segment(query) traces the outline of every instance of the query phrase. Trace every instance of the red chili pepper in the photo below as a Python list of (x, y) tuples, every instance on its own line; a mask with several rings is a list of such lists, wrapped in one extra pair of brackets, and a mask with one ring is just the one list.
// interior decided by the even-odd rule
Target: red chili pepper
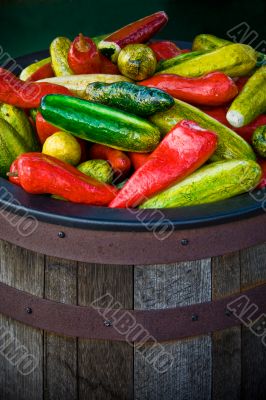
[(50, 62), (42, 66), (31, 75), (27, 80), (27, 82), (31, 82), (52, 77), (54, 77), (54, 71), (53, 71), (51, 63)]
[(129, 171), (131, 166), (131, 162), (127, 155), (123, 152), (109, 147), (101, 144), (93, 144), (89, 150), (89, 158), (94, 159), (100, 159), (107, 160), (110, 164), (116, 176), (121, 177), (125, 177)]
[(141, 166), (145, 164), (148, 159), (150, 155), (150, 153), (144, 153), (128, 152), (128, 156), (130, 159), (133, 166), (135, 170), (139, 169)]
[[(103, 206), (108, 204), (114, 198), (117, 193), (117, 189), (113, 186), (101, 183), (94, 179), (82, 173), (72, 166), (53, 157), (40, 153), (25, 153), (18, 158), (16, 166), (20, 184), (26, 192), (34, 194), (52, 194), (63, 197), (68, 200), (77, 203)], [(15, 174), (13, 169), (13, 174)]]
[(38, 137), (41, 144), (44, 144), (45, 140), (50, 136), (56, 132), (58, 132), (60, 129), (51, 124), (46, 121), (40, 112), (37, 112), (36, 117), (36, 128)]
[(149, 47), (154, 51), (157, 61), (168, 59), (172, 58), (181, 54), (181, 49), (177, 47), (175, 43), (170, 41), (159, 41), (149, 44)]
[(216, 149), (218, 139), (215, 133), (205, 130), (195, 123), (191, 121), (183, 120), (172, 129), (149, 157), (145, 164), (136, 171), (121, 190), (113, 201), (108, 205), (112, 208), (116, 208), (135, 207), (153, 195), (169, 187), (170, 185), (183, 179), (194, 171), (207, 161)]
[(14, 74), (7, 70), (0, 68), (0, 101), (9, 104), (22, 108), (39, 108), (42, 97), (48, 94), (63, 94), (72, 95), (72, 93), (66, 88), (62, 86), (54, 84), (42, 82), (25, 82), (16, 77)]
[(261, 189), (266, 187), (266, 160), (264, 159), (258, 159), (257, 162), (261, 167), (262, 171), (262, 177), (258, 186), (256, 187), (260, 189)]
[(121, 49), (130, 44), (145, 43), (161, 29), (165, 26), (168, 21), (168, 17), (165, 12), (161, 11), (151, 15), (134, 22), (118, 30), (109, 36), (99, 43), (98, 47), (107, 57), (112, 59), (115, 62)]
[(68, 54), (68, 63), (70, 67), (74, 72), (76, 74), (81, 74), (100, 73), (100, 58), (98, 50), (96, 44), (89, 37), (85, 37), (80, 33), (74, 40), (71, 45)]
[(172, 74), (162, 74), (156, 75), (151, 78), (138, 83), (139, 84), (144, 86), (153, 87), (164, 91), (176, 98), (190, 103), (204, 105), (220, 105), (226, 103), (234, 98), (239, 93), (236, 85), (232, 79), (226, 75), (220, 72), (213, 72), (202, 77), (196, 78), (187, 78)]
[(119, 75), (120, 73), (120, 72), (116, 64), (115, 64), (106, 57), (104, 55), (100, 54), (100, 60), (101, 64), (100, 68), (100, 72), (103, 74)]
[(252, 136), (254, 132), (259, 126), (266, 125), (266, 115), (264, 114), (263, 114), (259, 116), (253, 121), (249, 124), (243, 127), (239, 128), (235, 128), (230, 125), (226, 118), (227, 111), (227, 107), (220, 107), (218, 108), (210, 108), (204, 109), (203, 107), (203, 111), (210, 116), (217, 120), (237, 133), (244, 139), (249, 143), (251, 144), (252, 138)]
[(13, 174), (15, 175), (18, 169), (18, 158), (14, 160), (10, 167), (11, 176), (10, 174), (9, 179), (9, 181), (19, 186), (21, 186), (20, 184), (20, 180), (19, 176), (15, 176), (11, 175)]

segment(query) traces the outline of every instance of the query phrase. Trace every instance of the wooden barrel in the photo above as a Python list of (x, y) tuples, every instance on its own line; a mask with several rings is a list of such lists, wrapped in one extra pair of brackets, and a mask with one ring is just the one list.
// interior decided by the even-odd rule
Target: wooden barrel
[[(262, 306), (257, 310), (256, 318), (265, 315), (266, 252), (265, 237), (265, 216), (249, 218), (249, 243), (257, 241), (257, 245), (223, 255), (209, 256), (222, 250), (218, 248), (211, 250), (214, 232), (222, 232), (218, 226), (206, 231), (188, 232), (181, 231), (173, 235), (171, 246), (175, 243), (178, 262), (168, 262), (173, 256), (166, 252), (159, 257), (160, 264), (149, 265), (148, 260), (154, 258), (146, 236), (141, 236), (147, 247), (146, 257), (137, 239), (142, 233), (132, 233), (136, 243), (135, 260), (144, 259), (145, 265), (140, 263), (133, 265), (134, 257), (128, 253), (129, 264), (113, 264), (119, 258), (114, 243), (108, 242), (109, 237), (102, 232), (108, 252), (97, 238), (97, 234), (83, 230), (83, 251), (79, 246), (81, 231), (70, 227), (61, 227), (50, 224), (40, 223), (37, 231), (30, 238), (22, 238), (1, 215), (0, 243), (0, 278), (2, 294), (0, 305), (0, 399), (7, 400), (79, 400), (118, 399), (187, 400), (230, 399), (263, 400), (266, 392), (266, 357), (265, 336), (262, 331), (255, 334), (248, 322), (240, 324), (236, 316), (233, 324), (224, 321), (232, 319), (232, 308), (224, 307), (231, 300), (238, 301), (240, 296), (248, 299), (247, 308), (256, 306), (259, 296), (253, 298), (254, 290), (264, 290)], [(169, 339), (134, 344), (113, 332), (112, 320), (109, 314), (104, 315), (103, 324), (104, 328), (99, 327), (99, 338), (86, 339), (82, 337), (71, 337), (34, 327), (34, 325), (46, 326), (50, 310), (53, 327), (57, 325), (64, 312), (63, 307), (55, 319), (51, 304), (73, 305), (72, 317), (64, 321), (63, 328), (73, 332), (86, 322), (88, 331), (94, 328), (86, 310), (93, 308), (107, 309), (111, 297), (115, 309), (122, 308), (130, 310), (153, 330), (153, 324), (158, 325), (161, 337)], [(192, 243), (197, 243), (197, 237), (205, 237), (206, 249), (198, 249), (198, 254), (206, 253), (206, 257), (197, 258), (196, 250)], [(168, 357), (162, 368), (154, 362), (163, 351)], [(243, 222), (233, 222), (236, 232), (240, 232), (239, 223), (244, 236), (248, 238), (248, 230), (243, 228)], [(90, 261), (94, 258), (92, 246), (98, 243), (97, 252), (104, 263)], [(231, 227), (231, 235), (226, 242), (230, 252), (234, 241), (234, 232)], [(120, 232), (121, 241), (128, 244), (128, 234)], [(77, 261), (62, 258), (63, 251), (69, 259), (72, 241), (72, 255)], [(221, 312), (223, 306), (225, 317), (221, 315), (215, 323), (216, 313)], [(83, 314), (83, 319), (75, 320), (75, 311)], [(248, 245), (243, 238), (238, 248)], [(221, 329), (211, 331), (216, 322)], [(170, 311), (169, 316), (162, 315), (162, 310)], [(46, 303), (38, 304), (38, 299), (46, 299)], [(108, 340), (108, 334), (118, 340)], [(153, 353), (152, 359), (148, 356), (152, 347)], [(227, 233), (228, 224), (222, 228)], [(148, 313), (138, 314), (139, 309)], [(43, 306), (46, 313), (40, 315)], [(193, 256), (189, 257), (190, 245)], [(119, 239), (112, 234), (114, 242)], [(46, 249), (42, 246), (44, 242), (48, 244)], [(202, 324), (200, 329), (192, 327)], [(103, 340), (103, 329), (107, 332)], [(164, 257), (167, 263), (161, 263)], [(261, 229), (256, 225), (259, 221)]]

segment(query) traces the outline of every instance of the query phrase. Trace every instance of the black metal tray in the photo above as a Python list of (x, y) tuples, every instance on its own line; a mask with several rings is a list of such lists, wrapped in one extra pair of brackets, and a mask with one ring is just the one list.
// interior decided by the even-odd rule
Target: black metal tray
[[(1, 189), (0, 192), (0, 209), (7, 209), (15, 213), (22, 214), (26, 212), (40, 220), (50, 223), (80, 228), (104, 230), (133, 231), (143, 231), (152, 230), (152, 227), (162, 223), (166, 226), (177, 229), (187, 229), (222, 223), (247, 218), (251, 216), (263, 213), (266, 206), (266, 190), (255, 191), (226, 200), (203, 205), (160, 210), (142, 210), (110, 209), (103, 207), (95, 207), (64, 202), (52, 199), (46, 196), (37, 196), (29, 195), (20, 188), (4, 179), (0, 178)], [(48, 56), (48, 51), (41, 51), (32, 54), (17, 58), (16, 61), (18, 66), (24, 67), (33, 62)], [(177, 41), (177, 44), (184, 48), (188, 48), (192, 45), (188, 42)]]

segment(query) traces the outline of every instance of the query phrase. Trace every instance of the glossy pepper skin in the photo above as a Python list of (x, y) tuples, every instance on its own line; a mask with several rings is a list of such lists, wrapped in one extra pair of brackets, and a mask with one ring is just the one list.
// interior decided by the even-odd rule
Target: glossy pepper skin
[(115, 75), (120, 75), (120, 72), (116, 64), (115, 64), (106, 57), (104, 55), (100, 54), (100, 73), (104, 74)]
[(144, 165), (137, 170), (128, 181), (118, 194), (116, 198), (110, 203), (109, 207), (114, 208), (120, 208), (135, 207), (153, 195), (167, 188), (172, 184), (181, 180), (193, 172), (208, 160), (215, 150), (217, 145), (218, 139), (215, 133), (205, 130), (195, 123), (187, 120), (182, 120), (168, 133), (156, 149), (150, 156)]
[(168, 21), (168, 17), (164, 11), (160, 11), (132, 23), (118, 30), (100, 42), (98, 45), (99, 50), (106, 56), (112, 60), (113, 62), (117, 62), (118, 55), (122, 48), (129, 44), (136, 44), (145, 43), (161, 29), (165, 26)]
[(71, 45), (68, 54), (68, 63), (70, 67), (75, 74), (81, 74), (100, 73), (100, 56), (96, 45), (90, 37), (85, 37), (81, 34), (74, 39)]
[(224, 104), (235, 98), (238, 93), (237, 87), (233, 80), (225, 74), (218, 72), (213, 72), (202, 77), (196, 78), (187, 78), (172, 74), (164, 74), (156, 75), (139, 83), (141, 85), (152, 87), (163, 90), (164, 91), (176, 98), (192, 104), (205, 105), (210, 105), (215, 106)]
[(54, 77), (54, 72), (52, 68), (51, 62), (48, 62), (48, 63), (42, 66), (31, 75), (26, 81), (28, 82), (32, 82), (47, 78)]
[(32, 194), (53, 194), (64, 198), (75, 203), (103, 206), (108, 204), (116, 196), (117, 189), (111, 185), (103, 184), (88, 176), (82, 173), (70, 165), (53, 157), (40, 153), (26, 153), (18, 157), (16, 165), (20, 184), (25, 191)]
[(67, 94), (72, 96), (71, 92), (65, 87), (54, 84), (42, 82), (25, 82), (16, 77), (14, 74), (7, 70), (0, 68), (0, 102), (2, 102), (16, 106), (22, 108), (36, 108), (40, 106), (41, 100), (45, 95), (50, 94)]
[(172, 58), (177, 56), (182, 53), (181, 49), (177, 47), (175, 43), (170, 41), (159, 41), (149, 44), (149, 47), (152, 49), (155, 54), (157, 61), (159, 61)]
[(120, 177), (125, 178), (125, 177), (129, 171), (131, 166), (131, 162), (127, 155), (123, 152), (101, 144), (93, 144), (90, 148), (88, 154), (90, 159), (100, 159), (108, 161), (112, 168), (116, 176), (116, 177)]
[[(17, 173), (18, 168), (17, 164), (18, 162), (18, 158), (14, 160), (10, 167), (10, 172), (13, 173)], [(19, 176), (11, 176), (13, 175), (9, 176), (9, 181), (19, 186), (21, 186), (20, 184), (20, 180)]]
[(38, 111), (36, 115), (36, 119), (35, 124), (36, 122), (36, 128), (38, 137), (41, 144), (44, 144), (45, 140), (54, 133), (57, 132), (58, 132), (59, 129), (53, 125), (47, 122), (43, 117), (39, 111)]
[(150, 155), (150, 153), (144, 153), (128, 152), (128, 156), (130, 159), (133, 167), (135, 171), (145, 164), (148, 159)]
[(254, 132), (257, 128), (261, 126), (266, 125), (266, 115), (264, 114), (261, 115), (257, 117), (254, 121), (243, 127), (239, 128), (232, 127), (226, 119), (227, 109), (226, 107), (219, 107), (215, 108), (203, 108), (203, 111), (210, 116), (217, 120), (237, 133), (250, 144), (252, 143), (252, 136)]

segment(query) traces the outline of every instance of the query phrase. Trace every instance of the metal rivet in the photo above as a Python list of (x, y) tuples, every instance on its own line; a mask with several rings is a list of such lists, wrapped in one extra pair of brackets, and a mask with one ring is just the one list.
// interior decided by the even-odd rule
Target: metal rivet
[(182, 247), (183, 246), (187, 246), (189, 244), (189, 240), (187, 239), (182, 239), (181, 242)]
[(230, 317), (232, 315), (232, 311), (231, 311), (227, 309), (225, 311), (226, 316)]
[(27, 309), (25, 309), (28, 314), (31, 314), (32, 312), (32, 308), (28, 307), (25, 308)]
[(58, 237), (60, 238), (64, 238), (65, 237), (65, 233), (61, 231), (59, 232), (58, 233)]
[(108, 327), (112, 326), (112, 321), (108, 320), (105, 320), (104, 323), (105, 326)]
[(192, 315), (192, 320), (193, 322), (198, 321), (199, 318), (198, 315), (194, 315), (196, 314)]

